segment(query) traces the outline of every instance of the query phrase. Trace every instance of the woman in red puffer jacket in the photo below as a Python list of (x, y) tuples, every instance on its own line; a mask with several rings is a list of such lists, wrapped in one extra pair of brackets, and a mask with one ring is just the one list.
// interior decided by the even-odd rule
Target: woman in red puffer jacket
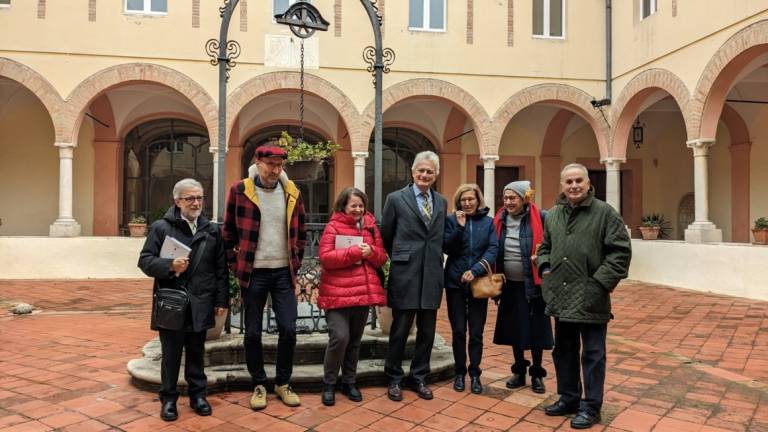
[(366, 194), (353, 186), (341, 192), (334, 206), (334, 212), (321, 237), (319, 247), (319, 256), (322, 269), (318, 306), (325, 311), (329, 337), (324, 360), (324, 386), (321, 400), (327, 406), (335, 404), (335, 386), (340, 366), (342, 370), (341, 392), (357, 403), (362, 400), (362, 395), (355, 385), (356, 373), (360, 345), (371, 305), (386, 306), (386, 296), (376, 269), (385, 264), (388, 258), (374, 216), (366, 210)]

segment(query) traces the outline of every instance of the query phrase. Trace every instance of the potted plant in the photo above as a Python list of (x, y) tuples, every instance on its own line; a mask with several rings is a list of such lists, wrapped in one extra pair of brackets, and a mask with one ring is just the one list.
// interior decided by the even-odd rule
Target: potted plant
[(128, 224), (129, 233), (131, 237), (142, 237), (146, 236), (147, 228), (147, 222), (145, 217), (140, 215), (136, 215), (131, 218)]
[(292, 180), (317, 180), (322, 174), (323, 162), (332, 158), (341, 146), (331, 141), (321, 141), (314, 144), (301, 140), (296, 140), (290, 135), (286, 131), (282, 131), (280, 139), (278, 141), (278, 145), (287, 151), (287, 156), (285, 168)]
[(764, 245), (768, 244), (768, 217), (760, 217), (755, 220), (752, 230), (753, 235), (754, 239), (753, 244), (760, 245)]
[(655, 240), (659, 238), (666, 239), (664, 238), (669, 238), (669, 223), (662, 214), (653, 213), (649, 215), (643, 216), (640, 228), (643, 240)]

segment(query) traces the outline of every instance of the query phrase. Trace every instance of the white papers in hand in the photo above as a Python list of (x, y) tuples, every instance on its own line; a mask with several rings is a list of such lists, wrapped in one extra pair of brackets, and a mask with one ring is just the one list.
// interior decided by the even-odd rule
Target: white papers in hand
[(363, 243), (363, 237), (359, 236), (337, 235), (335, 242), (335, 249), (345, 249), (354, 245), (358, 245)]
[(191, 248), (171, 236), (166, 236), (161, 248), (160, 255), (161, 258), (168, 258), (173, 259), (181, 257), (188, 257), (191, 251)]
[[(337, 235), (336, 238), (335, 249), (344, 249), (348, 248), (352, 246), (358, 245), (363, 243), (363, 236), (357, 236)], [(362, 261), (357, 261), (355, 264), (359, 265)]]

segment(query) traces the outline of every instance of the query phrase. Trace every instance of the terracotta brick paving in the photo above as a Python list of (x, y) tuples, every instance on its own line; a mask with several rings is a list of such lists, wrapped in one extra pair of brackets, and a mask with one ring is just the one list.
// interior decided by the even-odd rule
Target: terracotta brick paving
[[(248, 408), (248, 392), (217, 393), (209, 397), (215, 413), (207, 418), (197, 417), (181, 398), (179, 420), (171, 424), (159, 420), (157, 395), (133, 387), (126, 372), (126, 361), (139, 357), (141, 347), (156, 334), (148, 329), (150, 281), (144, 280), (118, 281), (0, 281), (0, 306), (21, 300), (42, 308), (39, 313), (18, 317), (0, 311), (0, 431), (92, 431), (111, 430), (134, 431), (237, 431), (241, 430), (286, 431), (493, 431), (497, 430), (530, 431), (570, 430), (568, 419), (544, 416), (542, 406), (554, 400), (556, 384), (549, 355), (545, 355), (548, 394), (538, 396), (527, 389), (511, 391), (503, 387), (509, 373), (511, 349), (491, 344), (496, 308), (490, 305), (484, 357), (484, 395), (453, 392), (450, 382), (434, 383), (435, 401), (423, 401), (407, 391), (404, 403), (389, 402), (382, 387), (364, 388), (364, 402), (352, 404), (339, 394), (336, 407), (323, 407), (317, 394), (302, 394), (302, 407), (286, 408), (271, 394), (268, 409), (255, 413)], [(768, 431), (768, 302), (707, 294), (629, 281), (622, 284), (613, 295), (615, 320), (609, 325), (609, 354), (603, 422), (592, 431)], [(443, 307), (437, 331), (450, 338), (449, 327)]]

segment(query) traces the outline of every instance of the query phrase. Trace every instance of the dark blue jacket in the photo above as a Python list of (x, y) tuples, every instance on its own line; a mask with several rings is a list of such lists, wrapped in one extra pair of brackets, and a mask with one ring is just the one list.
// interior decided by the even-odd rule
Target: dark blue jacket
[[(524, 276), (524, 286), (528, 300), (542, 296), (541, 287), (534, 284), (531, 261), (530, 260), (533, 244), (533, 235), (530, 224), (530, 206), (526, 205), (525, 211), (521, 220), (519, 238), (521, 250), (521, 257)], [(498, 235), (499, 250), (497, 255), (496, 268), (496, 272), (503, 272), (504, 268), (504, 255), (505, 251), (504, 240), (506, 236), (506, 220), (508, 213), (506, 209), (502, 208), (496, 215), (500, 228)], [(543, 227), (547, 212), (543, 210), (539, 210)]]
[(461, 283), (461, 276), (466, 270), (471, 270), (475, 277), (485, 275), (485, 271), (480, 263), (480, 259), (485, 259), (491, 267), (495, 264), (498, 248), (498, 244), (492, 217), (488, 216), (489, 209), (487, 207), (477, 211), (474, 215), (468, 216), (464, 228), (458, 224), (455, 213), (446, 218), (443, 245), (443, 251), (449, 256), (444, 271), (444, 283), (446, 289), (466, 289), (468, 285)]

